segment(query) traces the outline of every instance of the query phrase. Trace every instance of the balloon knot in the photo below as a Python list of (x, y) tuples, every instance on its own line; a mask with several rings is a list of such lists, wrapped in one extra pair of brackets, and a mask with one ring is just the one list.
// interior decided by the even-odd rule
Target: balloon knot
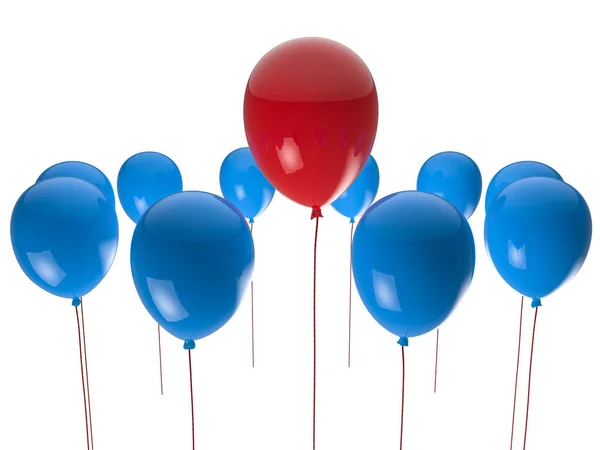
[(351, 218), (350, 221), (351, 224), (355, 223), (355, 219), (353, 218)]
[(409, 342), (407, 337), (403, 336), (404, 337), (400, 337), (397, 343), (402, 346), (405, 347), (409, 345)]
[(254, 219), (252, 218), (250, 218), (249, 221), (250, 224), (253, 224), (254, 223)]
[(186, 339), (184, 342), (183, 348), (186, 350), (193, 350), (196, 346), (195, 341), (191, 339)]
[(74, 297), (72, 300), (72, 306), (76, 307), (80, 306), (81, 302), (81, 298), (79, 297)]
[(533, 298), (532, 301), (531, 306), (532, 308), (536, 308), (542, 306), (541, 299), (535, 298)]
[(322, 215), (321, 208), (317, 206), (316, 206), (312, 208), (311, 219), (320, 218), (324, 217)]

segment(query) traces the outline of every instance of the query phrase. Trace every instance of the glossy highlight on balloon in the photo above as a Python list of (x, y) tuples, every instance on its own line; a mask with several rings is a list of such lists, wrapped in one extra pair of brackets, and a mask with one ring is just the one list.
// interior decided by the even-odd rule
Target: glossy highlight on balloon
[(536, 161), (521, 161), (507, 165), (495, 174), (488, 186), (485, 199), (485, 206), (486, 214), (489, 213), (492, 204), (498, 195), (505, 187), (511, 183), (525, 178), (536, 177), (547, 177), (562, 181), (564, 180), (559, 173), (554, 169), (547, 165)]
[(380, 176), (378, 165), (372, 155), (370, 155), (365, 165), (355, 180), (343, 194), (336, 200), (331, 205), (334, 209), (352, 221), (366, 211), (376, 198), (379, 186)]
[(252, 221), (266, 209), (272, 201), (275, 191), (273, 187), (264, 176), (258, 167), (250, 150), (247, 146), (233, 151), (225, 158), (221, 166), (219, 175), (220, 187), (224, 198), (230, 202), (241, 211), (244, 217)]
[(424, 163), (419, 172), (417, 180), (417, 190), (437, 195), (452, 203), (468, 220), (476, 209), (480, 201), (482, 190), (482, 176), (477, 164), (468, 156), (458, 152), (450, 151), (445, 151), (432, 156)]
[(110, 181), (106, 175), (101, 170), (90, 164), (78, 161), (66, 161), (55, 164), (44, 171), (38, 178), (36, 183), (52, 178), (63, 177), (68, 177), (77, 178), (92, 184), (101, 190), (104, 194), (109, 204), (115, 207), (115, 197), (114, 190)]
[(135, 224), (148, 208), (160, 200), (168, 196), (182, 191), (183, 187), (182, 177), (179, 169), (173, 160), (161, 153), (148, 151), (136, 154), (127, 159), (120, 169), (117, 182), (117, 191), (121, 205), (128, 216)]
[(378, 121), (378, 97), (373, 77), (363, 60), (354, 52), (340, 43), (325, 38), (307, 37), (284, 42), (266, 53), (257, 64), (249, 77), (244, 100), (244, 121), (246, 136), (253, 155), (263, 174), (279, 192), (299, 204), (313, 208), (326, 206), (338, 197), (349, 187), (367, 161), (374, 143)]
[(450, 315), (470, 285), (475, 268), (475, 245), (471, 229), (465, 217), (449, 202), (435, 195), (417, 191), (406, 191), (387, 196), (373, 204), (362, 217), (357, 226), (352, 246), (352, 266), (357, 290), (367, 310), (381, 326), (407, 343), (405, 339), (422, 335), (439, 327)]
[(40, 181), (25, 191), (17, 201), (11, 217), (11, 239), (14, 253), (21, 268), (30, 280), (49, 293), (59, 297), (68, 298), (82, 297), (91, 292), (103, 279), (110, 269), (116, 254), (119, 234), (116, 212), (102, 191), (92, 184), (77, 178), (59, 177)]
[(144, 306), (161, 327), (174, 336), (185, 341), (201, 339), (215, 332), (227, 323), (235, 313), (249, 285), (254, 267), (254, 244), (247, 221), (228, 201), (210, 193), (195, 191), (186, 191), (166, 197), (150, 207), (136, 226), (131, 243), (131, 270), (137, 292)]
[(590, 210), (585, 200), (575, 188), (557, 179), (545, 177), (530, 177), (513, 182), (504, 188), (492, 204), (485, 220), (484, 233), (487, 251), (496, 269), (505, 282), (521, 295), (539, 300), (551, 294), (576, 275), (584, 263), (590, 247), (592, 235), (592, 222)]

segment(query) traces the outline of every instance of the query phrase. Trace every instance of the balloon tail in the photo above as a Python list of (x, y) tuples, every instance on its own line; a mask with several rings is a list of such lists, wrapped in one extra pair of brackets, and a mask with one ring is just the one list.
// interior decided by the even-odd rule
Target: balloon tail
[(192, 366), (191, 349), (188, 349), (188, 356), (190, 384), (190, 389), (191, 411), (191, 422), (192, 444), (192, 450), (195, 450), (195, 433), (194, 410), (194, 402), (193, 387)]
[(402, 377), (401, 400), (401, 406), (400, 429), (400, 442), (399, 449), (402, 450), (403, 442), (403, 436), (404, 414), (405, 392), (405, 354), (404, 350), (405, 346), (402, 345)]
[(158, 348), (159, 366), (160, 388), (161, 395), (165, 394), (164, 393), (163, 384), (163, 374), (162, 355), (161, 334), (161, 328), (159, 324), (157, 328), (158, 336)]
[(86, 429), (86, 439), (87, 449), (90, 450), (90, 440), (89, 431), (88, 412), (87, 404), (86, 387), (84, 371), (84, 366), (82, 346), (81, 327), (78, 306), (75, 307), (77, 323), (78, 332), (79, 350), (79, 354), (81, 373), (82, 387), (84, 404), (84, 408)]
[(523, 313), (524, 299), (523, 295), (521, 301), (520, 313), (519, 328), (518, 341), (517, 358), (516, 369), (515, 382), (513, 402), (512, 425), (511, 430), (511, 439), (510, 450), (513, 450), (514, 431), (516, 408), (517, 393), (520, 359), (521, 348), (522, 326)]
[(320, 208), (317, 207), (312, 209), (311, 220), (316, 218), (314, 244), (313, 267), (313, 396), (312, 400), (313, 405), (312, 424), (312, 436), (313, 450), (316, 450), (316, 399), (317, 377), (317, 335), (316, 326), (317, 322), (316, 313), (316, 294), (317, 272), (317, 247), (319, 223), (319, 218), (323, 217)]
[(534, 321), (533, 323), (532, 336), (530, 358), (530, 362), (528, 378), (528, 388), (526, 408), (525, 423), (524, 433), (523, 450), (526, 450), (527, 434), (529, 415), (530, 398), (531, 390), (531, 380), (533, 357), (534, 344), (537, 316), (539, 307), (535, 307)]
[(93, 430), (92, 423), (92, 415), (90, 395), (89, 375), (87, 353), (86, 335), (85, 326), (84, 315), (83, 302), (83, 298), (80, 298), (81, 320), (81, 332), (83, 340), (83, 350), (85, 370), (86, 385), (87, 395), (87, 410), (89, 418), (89, 429), (91, 448), (93, 450), (94, 448)]
[(438, 364), (439, 344), (439, 327), (436, 331), (436, 343), (435, 358), (434, 379), (434, 393), (438, 392), (437, 391), (437, 382)]
[(354, 221), (351, 222), (350, 239), (350, 256), (349, 279), (349, 294), (348, 317), (348, 368), (352, 367), (351, 366), (351, 336), (352, 314), (352, 260), (352, 247), (354, 227)]
[[(252, 280), (250, 285), (251, 303), (251, 335), (252, 357), (252, 368), (256, 367), (255, 366), (255, 338), (254, 315), (254, 281)], [(253, 229), (254, 222), (252, 219), (250, 222), (250, 231), (252, 235)]]

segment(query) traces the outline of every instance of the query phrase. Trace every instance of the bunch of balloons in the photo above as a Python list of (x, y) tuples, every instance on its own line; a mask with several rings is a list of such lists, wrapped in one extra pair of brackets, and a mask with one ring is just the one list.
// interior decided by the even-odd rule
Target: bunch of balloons
[[(476, 210), (482, 195), (482, 175), (476, 163), (463, 153), (445, 151), (428, 158), (419, 171), (415, 190), (395, 192), (376, 201), (381, 173), (372, 153), (378, 126), (378, 95), (373, 78), (365, 62), (349, 48), (328, 39), (306, 38), (290, 40), (270, 50), (257, 64), (249, 78), (244, 96), (243, 117), (248, 146), (232, 151), (221, 163), (219, 180), (222, 196), (200, 191), (184, 191), (181, 172), (173, 160), (158, 152), (139, 152), (125, 161), (118, 172), (117, 193), (122, 209), (135, 224), (130, 251), (131, 275), (140, 300), (160, 328), (181, 340), (190, 358), (197, 341), (221, 329), (233, 317), (252, 282), (255, 260), (253, 223), (269, 207), (276, 190), (295, 203), (308, 207), (315, 222), (313, 307), (316, 316), (316, 276), (318, 227), (323, 207), (329, 206), (350, 220), (350, 276), (367, 311), (381, 326), (395, 336), (403, 354), (411, 339), (435, 330), (447, 320), (469, 288), (474, 274), (476, 257), (473, 234), (468, 220)], [(30, 280), (53, 295), (71, 299), (74, 307), (104, 279), (114, 260), (119, 239), (115, 194), (109, 180), (100, 170), (84, 162), (64, 162), (49, 168), (18, 198), (11, 217), (11, 239), (17, 261)], [(589, 250), (592, 233), (591, 215), (584, 198), (553, 169), (538, 162), (525, 161), (509, 165), (498, 172), (488, 186), (485, 199), (485, 247), (498, 273), (517, 293), (531, 298), (534, 309), (580, 270)], [(316, 376), (316, 322), (314, 318), (313, 450), (315, 446)]]
[[(240, 211), (227, 200), (210, 193), (193, 191), (184, 192), (181, 174), (176, 164), (165, 155), (154, 152), (141, 152), (126, 160), (120, 169), (117, 184), (118, 196), (123, 209), (136, 226), (132, 239), (130, 253), (132, 277), (139, 296), (149, 313), (161, 327), (184, 342), (184, 348), (189, 351), (195, 347), (195, 341), (214, 333), (230, 320), (241, 302), (254, 268), (254, 245), (248, 224)], [(83, 162), (64, 162), (51, 167), (42, 173), (35, 184), (24, 192), (15, 205), (11, 220), (11, 238), (15, 255), (24, 273), (36, 284), (51, 294), (72, 299), (72, 303), (79, 311), (82, 297), (92, 291), (106, 275), (116, 255), (119, 232), (114, 191), (108, 179), (99, 169)], [(231, 184), (239, 194), (240, 177), (251, 175), (244, 183), (251, 192), (256, 187), (253, 183), (261, 173), (247, 160), (244, 166), (234, 164), (223, 181)], [(89, 388), (85, 377), (80, 334), (80, 353), (88, 445), (93, 445)], [(253, 192), (246, 198), (252, 218), (267, 207), (274, 192), (271, 188), (264, 203), (254, 210)], [(84, 333), (85, 371), (87, 375), (87, 356)]]
[[(253, 220), (269, 205), (275, 190), (266, 180), (254, 162), (248, 147), (233, 151), (225, 160), (221, 172), (221, 184), (224, 195), (234, 204), (212, 194), (200, 192), (184, 192), (181, 171), (170, 158), (158, 152), (141, 152), (127, 159), (119, 171), (117, 183), (118, 197), (125, 213), (136, 225), (131, 248), (131, 262), (134, 281), (142, 299), (152, 316), (170, 332), (184, 340), (198, 339), (218, 329), (235, 311), (253, 268), (253, 242), (243, 215)], [(119, 235), (114, 193), (111, 183), (103, 172), (90, 164), (68, 160), (46, 169), (32, 186), (21, 195), (14, 208), (11, 221), (11, 239), (17, 260), (26, 275), (41, 288), (59, 297), (78, 299), (92, 291), (106, 275), (115, 257)], [(193, 298), (191, 307), (185, 302), (185, 298)], [(205, 277), (198, 278), (197, 273), (206, 273)]]

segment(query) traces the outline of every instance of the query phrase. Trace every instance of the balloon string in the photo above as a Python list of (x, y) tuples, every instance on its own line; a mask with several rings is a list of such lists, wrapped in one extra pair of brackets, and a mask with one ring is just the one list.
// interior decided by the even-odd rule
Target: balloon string
[(81, 328), (78, 307), (75, 308), (76, 315), (78, 332), (79, 350), (79, 354), (81, 373), (82, 385), (84, 404), (85, 419), (86, 429), (86, 439), (87, 449), (90, 450), (89, 426), (88, 419), (86, 389), (84, 371), (84, 366), (82, 348)]
[(436, 342), (435, 359), (434, 380), (434, 393), (438, 392), (437, 391), (437, 382), (438, 364), (439, 344), (439, 327), (436, 331)]
[[(252, 280), (250, 285), (251, 303), (251, 334), (252, 356), (252, 368), (256, 367), (255, 366), (255, 339), (254, 316), (254, 281)], [(250, 222), (250, 231), (252, 235), (253, 229), (254, 222)]]
[(195, 448), (195, 433), (194, 410), (194, 401), (193, 388), (192, 365), (191, 350), (188, 349), (189, 374), (190, 378), (190, 388), (191, 410), (191, 416), (192, 446), (192, 450), (196, 449)]
[(352, 247), (354, 226), (354, 222), (351, 223), (350, 238), (350, 254), (349, 277), (349, 295), (348, 318), (348, 368), (352, 367), (351, 366), (351, 336), (352, 314)]
[(405, 357), (404, 346), (402, 346), (402, 378), (401, 401), (401, 408), (400, 431), (400, 444), (399, 449), (402, 450), (403, 440), (403, 436), (404, 414), (405, 392)]
[(526, 449), (527, 433), (529, 414), (530, 399), (531, 387), (531, 379), (532, 369), (533, 355), (535, 334), (537, 318), (538, 311), (539, 307), (536, 307), (535, 310), (533, 328), (532, 333), (532, 337), (530, 358), (530, 362), (528, 380), (528, 388), (526, 409), (525, 424), (524, 434), (523, 449), (524, 450)]
[(312, 428), (313, 440), (313, 450), (316, 450), (316, 399), (317, 377), (317, 335), (316, 326), (317, 322), (316, 317), (316, 293), (317, 271), (317, 246), (319, 222), (319, 217), (322, 217), (319, 211), (313, 211), (313, 215), (316, 220), (314, 244), (313, 285), (313, 406)]
[(88, 367), (87, 352), (86, 336), (84, 316), (83, 302), (83, 298), (80, 298), (81, 318), (82, 331), (83, 343), (83, 350), (85, 369), (85, 373), (87, 392), (87, 408), (89, 419), (89, 428), (91, 448), (93, 450), (94, 448), (93, 432), (92, 421), (92, 414), (90, 396), (89, 373)]
[(164, 393), (163, 386), (163, 374), (162, 355), (161, 334), (161, 328), (159, 324), (157, 328), (158, 334), (158, 347), (159, 365), (160, 387), (161, 395), (165, 394)]
[(523, 312), (524, 298), (522, 295), (520, 311), (519, 330), (517, 357), (516, 369), (515, 382), (513, 404), (512, 422), (511, 433), (511, 439), (510, 450), (514, 449), (513, 448), (514, 430), (515, 423), (516, 405), (518, 382), (519, 370), (521, 347), (522, 326)]

